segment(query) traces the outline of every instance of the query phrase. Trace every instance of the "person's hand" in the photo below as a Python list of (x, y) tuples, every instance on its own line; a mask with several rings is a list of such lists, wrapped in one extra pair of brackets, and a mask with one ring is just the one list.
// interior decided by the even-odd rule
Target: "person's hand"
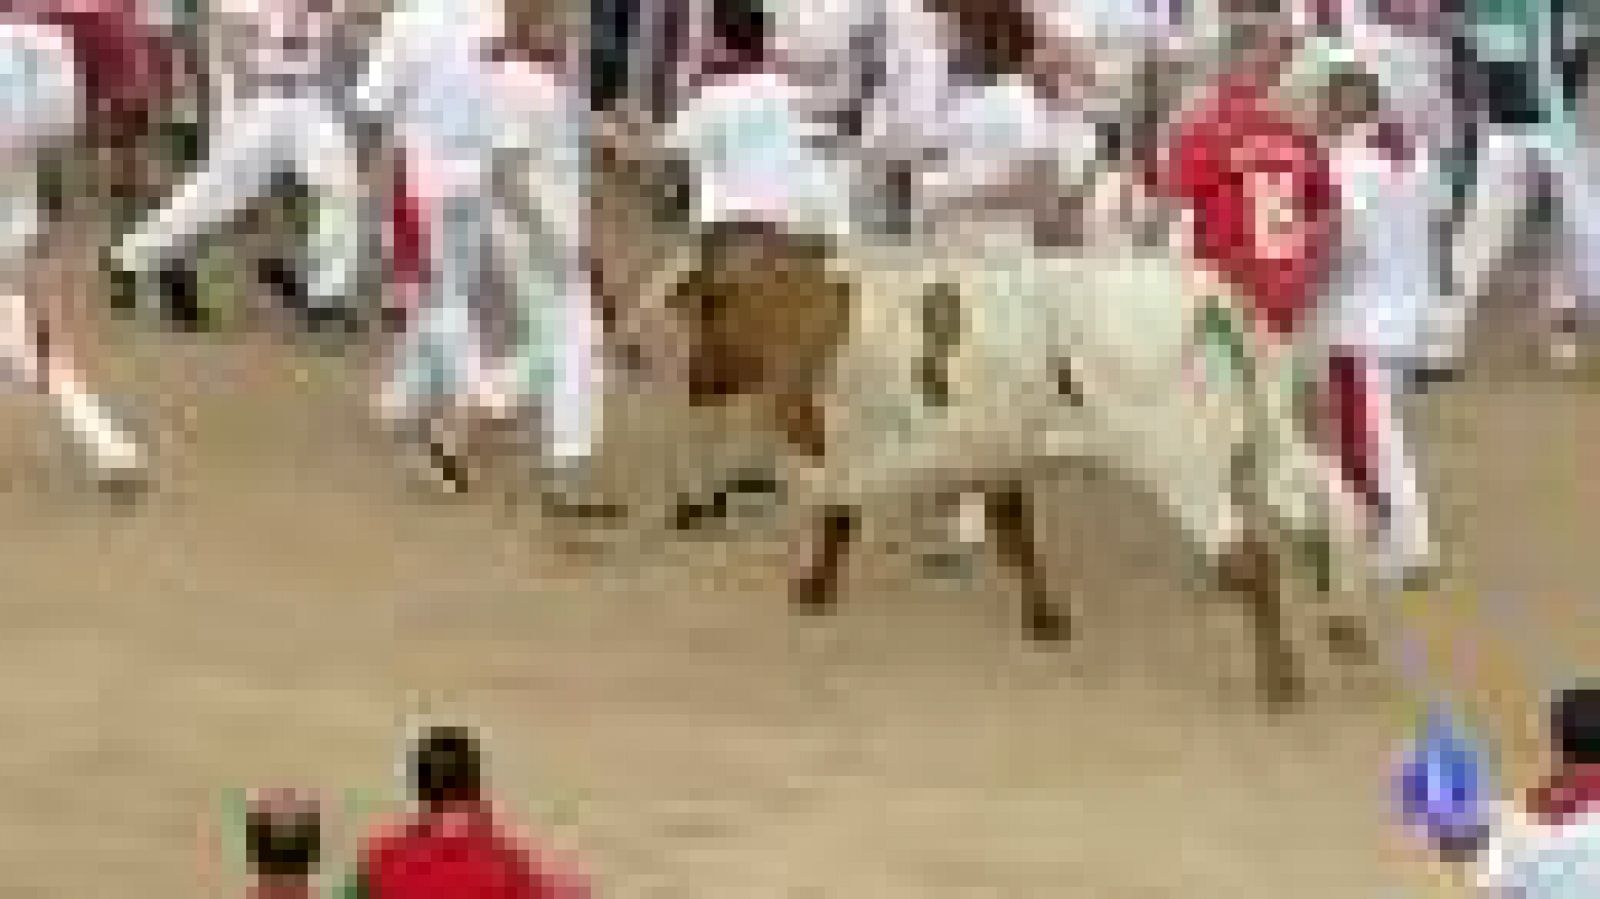
[(1443, 710), (1435, 709), (1427, 717), (1415, 742), (1402, 757), (1396, 778), (1397, 802), (1403, 823), (1420, 831), (1440, 854), (1448, 858), (1458, 858), (1476, 848), (1487, 833), (1487, 784), (1480, 751), (1457, 727)]

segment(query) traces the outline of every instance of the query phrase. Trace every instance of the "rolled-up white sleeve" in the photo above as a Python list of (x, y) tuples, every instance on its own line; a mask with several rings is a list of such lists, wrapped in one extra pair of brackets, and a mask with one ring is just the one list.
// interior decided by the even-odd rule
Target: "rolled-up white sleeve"
[(380, 115), (393, 112), (404, 82), (411, 52), (409, 36), (418, 26), (415, 16), (408, 11), (401, 10), (390, 14), (395, 18), (387, 23), (372, 47), (366, 67), (352, 95), (353, 106), (361, 112), (370, 115)]
[(1490, 838), (1478, 856), (1473, 873), (1477, 888), (1487, 897), (1498, 899), (1521, 899), (1526, 888), (1526, 873), (1536, 844), (1533, 824), (1516, 808), (1508, 806), (1503, 808), (1496, 818)]

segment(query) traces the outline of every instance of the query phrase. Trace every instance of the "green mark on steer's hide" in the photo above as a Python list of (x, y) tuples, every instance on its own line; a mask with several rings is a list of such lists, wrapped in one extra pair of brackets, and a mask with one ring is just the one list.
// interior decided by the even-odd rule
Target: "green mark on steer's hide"
[(964, 329), (963, 314), (959, 294), (949, 284), (935, 284), (924, 294), (923, 323), (926, 350), (919, 364), (919, 384), (925, 402), (929, 407), (940, 408), (948, 406), (951, 398), (949, 371), (949, 359), (960, 346)]
[(1196, 331), (1206, 363), (1207, 381), (1214, 381), (1220, 375), (1241, 384), (1253, 375), (1252, 360), (1236, 315), (1219, 300), (1214, 297), (1202, 306), (1197, 315)]

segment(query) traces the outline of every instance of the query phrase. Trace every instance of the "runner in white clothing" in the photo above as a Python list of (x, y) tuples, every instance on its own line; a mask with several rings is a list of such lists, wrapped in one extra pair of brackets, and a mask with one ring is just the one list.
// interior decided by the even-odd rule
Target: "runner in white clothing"
[(1373, 106), (1365, 121), (1332, 148), (1332, 161), (1342, 203), (1343, 245), (1334, 281), (1322, 309), (1330, 353), (1344, 357), (1367, 389), (1366, 439), (1380, 501), (1379, 572), (1395, 582), (1418, 581), (1432, 571), (1436, 564), (1426, 504), (1410, 454), (1404, 444), (1398, 403), (1404, 392), (1407, 372), (1416, 361), (1425, 315), (1438, 296), (1437, 254), (1433, 252), (1433, 211), (1439, 185), (1436, 173), (1423, 156), (1384, 141), (1383, 98), (1376, 76), (1364, 85), (1353, 86), (1351, 92), (1368, 94)]
[(309, 251), (311, 275), (305, 289), (309, 303), (324, 310), (340, 307), (352, 285), (362, 248), (360, 174), (340, 104), (343, 86), (336, 41), (344, 11), (338, 0), (218, 0), (213, 19), (213, 80), (219, 99), (209, 159), (150, 221), (126, 237), (115, 252), (114, 262), (130, 274), (161, 272), (169, 281), (198, 240), (234, 216), (272, 184), (275, 176), (292, 172), (313, 184), (321, 196), (317, 224)]
[(15, 11), (0, 16), (0, 379), (35, 390), (49, 399), (75, 443), (86, 452), (92, 471), (107, 486), (139, 485), (144, 479), (144, 452), (134, 437), (116, 423), (86, 384), (60, 320), (48, 298), (24, 295), (38, 272), (35, 259), (45, 224), (39, 200), (37, 180), (42, 163), (80, 133), (89, 118), (69, 37), (64, 31)]

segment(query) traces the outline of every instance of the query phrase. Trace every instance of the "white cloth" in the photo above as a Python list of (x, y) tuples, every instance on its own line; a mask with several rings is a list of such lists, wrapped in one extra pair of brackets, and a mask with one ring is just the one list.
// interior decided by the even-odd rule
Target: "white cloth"
[(59, 30), (31, 22), (7, 21), (0, 24), (0, 258), (0, 287), (9, 286), (20, 272), (42, 226), (37, 187), (37, 170), (42, 154), (74, 131), (82, 116), (74, 57), (67, 39)]
[(0, 160), (8, 160), (37, 152), (41, 146), (71, 133), (81, 118), (75, 60), (68, 38), (58, 29), (28, 21), (8, 20), (0, 24)]
[(924, 169), (919, 183), (919, 199), (929, 213), (981, 190), (1003, 184), (1023, 164), (1038, 161), (1054, 162), (1057, 182), (1066, 188), (1077, 185), (1095, 155), (1096, 137), (1093, 128), (1079, 116), (1050, 107), (1038, 93), (1018, 79), (1008, 79), (996, 84), (972, 88), (953, 88), (945, 106), (945, 121), (923, 132), (924, 142), (942, 151), (943, 160)]
[[(1407, 130), (1421, 145), (1422, 152), (1432, 160), (1440, 160), (1456, 141), (1451, 82), (1451, 64), (1449, 50), (1443, 41), (1413, 33), (1376, 21), (1370, 16), (1358, 16), (1351, 28), (1350, 38), (1357, 59), (1371, 68), (1384, 88), (1386, 102)], [(1441, 191), (1448, 189), (1441, 183)]]
[(675, 119), (664, 136), (666, 146), (689, 157), (696, 170), (695, 216), (702, 225), (745, 217), (790, 225), (798, 230), (837, 235), (851, 233), (849, 162), (817, 153), (805, 142), (804, 127), (795, 112), (795, 100), (803, 91), (780, 74), (758, 73), (708, 84)]
[(407, 0), (390, 13), (355, 92), (355, 105), (366, 112), (393, 120), (408, 151), (421, 158), (487, 165), (507, 118), (497, 86), (498, 75), (487, 55), (490, 45), (504, 31), (504, 11), (498, 0)]
[(1600, 894), (1600, 817), (1592, 813), (1575, 819), (1559, 827), (1548, 826), (1532, 819), (1522, 810), (1509, 806), (1501, 809), (1494, 834), (1478, 861), (1477, 884), (1488, 896), (1524, 899), (1586, 899)]
[(534, 396), (543, 401), (549, 456), (560, 461), (589, 456), (599, 430), (602, 407), (603, 370), (598, 357), (598, 333), (585, 260), (587, 189), (582, 137), (583, 111), (578, 93), (552, 73), (528, 64), (508, 64), (500, 69), (500, 85), (507, 107), (517, 112), (505, 149), (511, 151), (519, 178), (508, 186), (524, 204), (502, 196), (502, 206), (525, 206), (525, 215), (508, 215), (497, 230), (500, 256), (520, 296), (523, 341), (497, 377), (506, 397)]
[(233, 217), (266, 188), (274, 175), (287, 169), (313, 183), (322, 203), (312, 247), (314, 275), (310, 290), (315, 298), (332, 301), (344, 296), (351, 284), (363, 247), (358, 225), (361, 206), (359, 171), (344, 121), (319, 96), (268, 92), (246, 100), (214, 138), (213, 150), (203, 169), (190, 177), (151, 222), (126, 237), (119, 250), (120, 262), (131, 271), (148, 271), (164, 261), (188, 251), (195, 240)]
[(1328, 342), (1391, 358), (1411, 358), (1418, 350), (1424, 318), (1437, 299), (1432, 202), (1436, 177), (1423, 157), (1400, 163), (1373, 146), (1367, 133), (1360, 131), (1338, 144), (1332, 157), (1342, 204), (1342, 249), (1324, 308)]
[(548, 226), (556, 232), (564, 246), (580, 253), (585, 242), (583, 225), (588, 199), (581, 99), (576, 91), (553, 72), (527, 62), (503, 62), (495, 68), (495, 82), (499, 106), (507, 112), (498, 148), (512, 158), (526, 160), (521, 169), (530, 183), (523, 185), (539, 206)]
[[(1465, 343), (1465, 333), (1487, 280), (1498, 268), (1527, 207), (1535, 177), (1541, 170), (1552, 177), (1556, 194), (1558, 232), (1554, 244), (1557, 281), (1543, 303), (1547, 306), (1573, 299), (1584, 300), (1591, 311), (1600, 300), (1600, 178), (1595, 168), (1583, 164), (1583, 157), (1560, 153), (1549, 139), (1530, 130), (1484, 125), (1473, 198), (1454, 247), (1454, 264), (1461, 293), (1434, 316), (1433, 328), (1438, 342), (1459, 354)], [(1561, 296), (1569, 291), (1576, 297)]]

